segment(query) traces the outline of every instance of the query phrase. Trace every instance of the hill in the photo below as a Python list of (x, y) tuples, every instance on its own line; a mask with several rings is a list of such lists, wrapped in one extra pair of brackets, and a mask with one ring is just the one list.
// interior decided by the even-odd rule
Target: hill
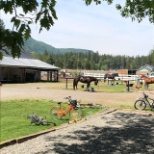
[(47, 51), (49, 53), (59, 54), (63, 54), (69, 52), (85, 52), (85, 53), (89, 52), (93, 52), (95, 51), (84, 49), (68, 48), (56, 48), (50, 45), (40, 41), (38, 41), (32, 38), (28, 39), (26, 42), (25, 40), (24, 49), (29, 52), (42, 53), (45, 51)]

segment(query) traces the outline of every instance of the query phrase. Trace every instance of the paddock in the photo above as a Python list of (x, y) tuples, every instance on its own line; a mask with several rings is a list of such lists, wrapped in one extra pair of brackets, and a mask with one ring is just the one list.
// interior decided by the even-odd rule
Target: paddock
[[(143, 83), (143, 80), (138, 80), (139, 75), (125, 75), (121, 76), (120, 74), (120, 76), (115, 78), (115, 80), (110, 79), (106, 79), (107, 81), (106, 83), (110, 86), (114, 87), (115, 86), (120, 85), (124, 85), (123, 90), (124, 88), (124, 91), (130, 92), (130, 91), (139, 89), (143, 85), (138, 86), (138, 88), (135, 87), (138, 85), (140, 84), (138, 83)], [(97, 78), (97, 79), (101, 81), (98, 82), (98, 86), (95, 86), (92, 81), (91, 86), (91, 87), (96, 89), (96, 91), (100, 91), (101, 87), (105, 85), (106, 84), (103, 84), (104, 77), (103, 75), (99, 75), (95, 73), (96, 74), (92, 73), (83, 74), (86, 76), (90, 75)], [(66, 89), (71, 89), (73, 86), (73, 81), (75, 77), (65, 77), (65, 85)], [(78, 89), (83, 89), (85, 86), (85, 84), (79, 82), (79, 86)]]

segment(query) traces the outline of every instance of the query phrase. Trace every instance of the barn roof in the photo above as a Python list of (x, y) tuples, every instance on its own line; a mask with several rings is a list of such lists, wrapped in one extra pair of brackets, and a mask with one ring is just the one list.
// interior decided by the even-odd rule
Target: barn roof
[(154, 67), (150, 65), (147, 64), (143, 66), (138, 69), (138, 71), (147, 71), (152, 72), (154, 69)]
[(4, 55), (2, 60), (0, 60), (0, 65), (3, 66), (17, 67), (30, 68), (36, 69), (47, 70), (59, 70), (59, 67), (57, 67), (53, 65), (49, 64), (37, 59), (33, 58), (30, 54), (23, 50), (22, 50), (20, 58), (11, 58), (13, 57), (4, 53), (3, 55)]

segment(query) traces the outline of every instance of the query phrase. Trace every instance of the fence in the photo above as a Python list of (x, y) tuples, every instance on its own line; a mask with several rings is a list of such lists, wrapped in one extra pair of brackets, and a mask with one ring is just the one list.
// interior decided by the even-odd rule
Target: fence
[[(116, 79), (114, 80), (118, 80), (129, 81), (134, 81), (138, 79), (139, 77), (139, 75), (133, 75), (119, 74), (119, 76), (114, 78)], [(89, 76), (96, 77), (98, 79), (104, 79), (104, 75), (106, 74), (96, 73), (83, 73), (83, 76)]]

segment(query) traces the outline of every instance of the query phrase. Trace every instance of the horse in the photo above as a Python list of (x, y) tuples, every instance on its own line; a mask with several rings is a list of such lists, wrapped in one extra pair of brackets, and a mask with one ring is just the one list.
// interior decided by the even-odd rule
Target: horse
[(114, 78), (119, 76), (118, 73), (111, 73), (113, 74), (109, 73), (106, 73), (104, 76), (104, 81), (105, 83), (107, 78), (108, 79), (114, 80), (116, 79)]
[(143, 81), (144, 80), (146, 87), (150, 86), (148, 85), (150, 84), (154, 84), (154, 77), (150, 77), (150, 78), (145, 75), (142, 74), (140, 77)]
[(92, 82), (96, 83), (94, 84), (97, 85), (99, 80), (97, 78), (89, 76), (76, 76), (78, 77), (74, 78), (73, 83), (73, 87), (75, 91), (77, 88), (78, 82), (81, 82), (87, 84), (87, 91), (89, 89), (91, 81)]

